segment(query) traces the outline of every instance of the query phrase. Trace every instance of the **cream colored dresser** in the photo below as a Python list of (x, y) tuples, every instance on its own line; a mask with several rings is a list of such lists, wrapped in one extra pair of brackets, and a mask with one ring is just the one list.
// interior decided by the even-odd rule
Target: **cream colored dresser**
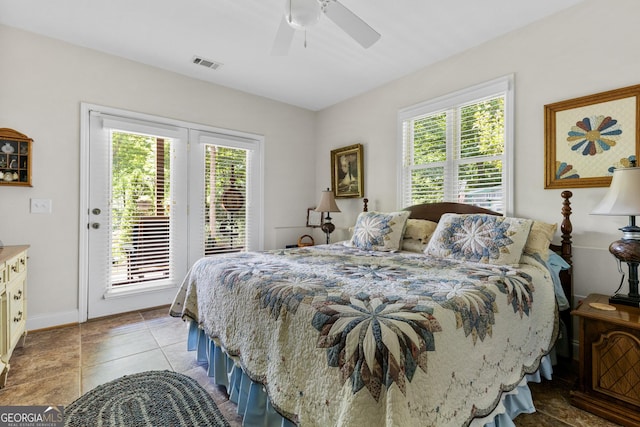
[(0, 248), (0, 370), (0, 388), (5, 386), (10, 365), (9, 360), (21, 337), (26, 336), (26, 320), (27, 308), (26, 293), (27, 271), (27, 256), (28, 244), (18, 246), (7, 246)]

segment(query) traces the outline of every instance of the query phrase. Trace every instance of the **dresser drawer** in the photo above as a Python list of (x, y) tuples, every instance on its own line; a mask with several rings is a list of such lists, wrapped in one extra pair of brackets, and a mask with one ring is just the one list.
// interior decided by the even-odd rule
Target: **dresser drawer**
[(26, 271), (27, 265), (27, 256), (26, 252), (22, 252), (16, 256), (7, 260), (5, 264), (6, 264), (6, 271), (7, 275), (6, 279), (7, 283), (11, 281), (15, 277), (19, 274)]
[(10, 347), (13, 348), (24, 331), (26, 324), (26, 273), (22, 273), (18, 276), (14, 276), (11, 283), (7, 285), (6, 295), (8, 307), (9, 343)]

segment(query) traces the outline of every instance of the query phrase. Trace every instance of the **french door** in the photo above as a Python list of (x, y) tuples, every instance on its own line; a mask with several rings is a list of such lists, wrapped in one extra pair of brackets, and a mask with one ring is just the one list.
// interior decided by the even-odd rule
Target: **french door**
[(214, 128), (196, 127), (188, 123), (84, 104), (82, 108), (81, 214), (85, 221), (81, 221), (80, 258), (80, 321), (113, 314), (169, 304), (191, 265), (202, 256), (216, 256), (224, 253), (262, 249), (262, 140), (260, 136), (230, 131), (226, 133)]
[(187, 249), (188, 242), (187, 213), (187, 180), (178, 178), (186, 175), (188, 129), (137, 120), (132, 120), (92, 111), (89, 118), (89, 181), (87, 223), (89, 237), (88, 252), (88, 318), (92, 318), (169, 303), (188, 268)]

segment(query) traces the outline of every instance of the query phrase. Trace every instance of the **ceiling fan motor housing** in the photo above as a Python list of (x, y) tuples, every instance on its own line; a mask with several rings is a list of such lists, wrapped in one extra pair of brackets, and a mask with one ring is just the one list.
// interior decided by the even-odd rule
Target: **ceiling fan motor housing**
[(313, 25), (319, 21), (321, 13), (321, 3), (317, 0), (287, 0), (285, 12), (288, 24), (296, 29), (304, 29)]

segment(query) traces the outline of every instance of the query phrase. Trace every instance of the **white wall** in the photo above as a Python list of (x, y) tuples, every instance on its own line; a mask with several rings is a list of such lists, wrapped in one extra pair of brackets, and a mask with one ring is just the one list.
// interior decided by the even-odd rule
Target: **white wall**
[[(282, 228), (305, 225), (307, 207), (315, 205), (317, 194), (313, 171), (315, 167), (314, 151), (315, 113), (310, 111), (203, 82), (158, 69), (0, 25), (0, 127), (13, 128), (33, 138), (33, 188), (0, 187), (0, 238), (5, 245), (29, 244), (28, 330), (78, 321), (79, 182), (80, 102), (86, 102), (235, 130), (264, 135), (265, 139), (265, 210), (265, 249), (280, 246), (285, 242), (293, 242), (308, 229)], [(29, 198), (52, 199), (52, 214), (29, 214)]]
[[(399, 109), (511, 73), (515, 74), (515, 214), (552, 222), (560, 222), (561, 190), (544, 190), (544, 105), (551, 103), (640, 83), (640, 38), (637, 33), (640, 2), (633, 0), (590, 0), (573, 8), (364, 94), (319, 112), (317, 123), (317, 165), (316, 174), (318, 187), (330, 182), (329, 152), (333, 149), (358, 142), (364, 145), (365, 171), (365, 192), (370, 201), (370, 209), (387, 210), (397, 209), (397, 113)], [(583, 189), (570, 189), (573, 193), (574, 293), (579, 297), (592, 292), (612, 294), (620, 281), (615, 261), (608, 252), (608, 245), (622, 235), (617, 229), (627, 224), (627, 217), (595, 217), (588, 214), (605, 193), (604, 187)], [(337, 201), (343, 213), (333, 215), (336, 225), (343, 228), (352, 225), (361, 207), (360, 200), (341, 199)]]

